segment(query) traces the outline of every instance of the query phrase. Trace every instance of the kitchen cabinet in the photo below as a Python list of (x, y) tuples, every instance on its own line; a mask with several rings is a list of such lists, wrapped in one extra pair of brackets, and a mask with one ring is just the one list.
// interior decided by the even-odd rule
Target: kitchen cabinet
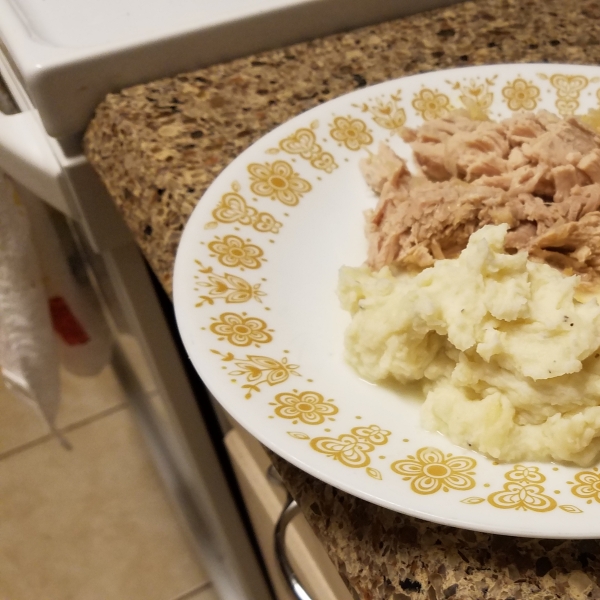
[[(289, 500), (289, 495), (282, 483), (274, 473), (271, 460), (259, 442), (238, 425), (226, 434), (225, 443), (232, 461), (249, 516), (278, 600), (295, 600), (278, 562), (275, 547), (275, 526)], [(351, 600), (351, 595), (321, 544), (302, 515), (298, 514), (290, 523), (286, 530), (285, 543), (286, 551), (293, 569), (301, 583), (313, 600)]]

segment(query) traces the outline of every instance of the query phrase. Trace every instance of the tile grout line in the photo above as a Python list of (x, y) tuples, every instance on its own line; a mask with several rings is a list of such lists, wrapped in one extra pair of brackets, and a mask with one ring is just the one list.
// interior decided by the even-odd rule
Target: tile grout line
[(46, 434), (38, 438), (17, 446), (0, 454), (0, 461), (7, 459), (19, 453), (27, 450), (42, 444), (49, 440), (54, 438), (53, 434)]
[(213, 587), (211, 580), (200, 585), (195, 588), (190, 590), (182, 595), (178, 596), (171, 600), (188, 600), (198, 593), (201, 593)]
[[(114, 406), (76, 422), (61, 428), (57, 428), (58, 433), (69, 433), (104, 417), (108, 416), (128, 406), (128, 402), (123, 402)], [(0, 461), (10, 458), (10, 457), (25, 451), (42, 444), (57, 437), (51, 433), (42, 436), (36, 439), (6, 451), (0, 454)]]
[(103, 410), (95, 414), (85, 418), (80, 421), (73, 423), (57, 430), (62, 433), (69, 433), (82, 427), (121, 410), (122, 409), (128, 406), (128, 402), (121, 402), (121, 403)]

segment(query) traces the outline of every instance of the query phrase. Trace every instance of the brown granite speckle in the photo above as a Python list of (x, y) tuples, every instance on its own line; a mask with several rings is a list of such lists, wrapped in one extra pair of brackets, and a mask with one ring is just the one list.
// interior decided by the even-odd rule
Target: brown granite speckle
[[(261, 54), (128, 89), (108, 96), (98, 109), (84, 139), (87, 156), (100, 175), (165, 289), (171, 293), (171, 275), (176, 248), (185, 222), (208, 185), (233, 158), (268, 131), (300, 112), (354, 89), (409, 74), (465, 65), (510, 62), (545, 62), (600, 63), (600, 5), (594, 0), (567, 3), (560, 0), (478, 0)], [(535, 540), (484, 534), (435, 525), (380, 508), (330, 487), (274, 456), (274, 463), (353, 593), (363, 600), (480, 600), (600, 599), (600, 543), (595, 540)]]

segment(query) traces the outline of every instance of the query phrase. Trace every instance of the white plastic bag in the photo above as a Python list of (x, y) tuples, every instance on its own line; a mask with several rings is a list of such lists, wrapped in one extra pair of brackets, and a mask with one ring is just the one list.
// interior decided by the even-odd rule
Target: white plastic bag
[(50, 316), (46, 290), (44, 286), (36, 252), (31, 241), (31, 232), (26, 213), (13, 182), (5, 175), (0, 172), (0, 368), (7, 387), (17, 394), (36, 402), (52, 429), (58, 409), (60, 397), (59, 354)]

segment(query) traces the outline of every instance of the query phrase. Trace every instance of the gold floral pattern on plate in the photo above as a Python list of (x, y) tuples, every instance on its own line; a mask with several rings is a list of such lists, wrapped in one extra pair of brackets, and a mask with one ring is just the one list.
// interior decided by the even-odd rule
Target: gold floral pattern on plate
[(218, 236), (212, 241), (208, 243), (209, 250), (215, 254), (210, 256), (216, 256), (219, 262), (226, 267), (239, 267), (242, 271), (244, 268), (253, 269), (261, 268), (264, 254), (261, 248), (251, 243), (249, 239), (245, 241), (241, 238), (235, 235), (227, 235), (222, 238)]
[(210, 330), (219, 337), (218, 340), (226, 340), (233, 345), (243, 347), (254, 344), (257, 348), (260, 344), (265, 344), (272, 341), (271, 329), (267, 329), (267, 323), (258, 317), (247, 317), (245, 313), (239, 314), (231, 312), (221, 313), (218, 319), (214, 317), (211, 319), (214, 321), (210, 326)]
[(331, 137), (349, 150), (353, 151), (357, 151), (364, 147), (369, 145), (373, 142), (373, 138), (366, 124), (363, 120), (351, 117), (338, 116), (333, 118), (333, 123), (330, 127), (330, 133)]
[(503, 490), (490, 494), (487, 499), (492, 506), (502, 509), (529, 510), (536, 512), (546, 512), (554, 510), (557, 506), (557, 502), (552, 498), (544, 493), (546, 489), (541, 485), (547, 478), (540, 472), (538, 467), (529, 467), (521, 465), (515, 465), (504, 477), (509, 481), (503, 486)]
[[(271, 387), (284, 383), (292, 376), (301, 376), (298, 372), (299, 365), (288, 363), (287, 357), (278, 360), (265, 356), (248, 354), (245, 359), (237, 358), (230, 352), (224, 354), (212, 348), (211, 352), (220, 356), (223, 362), (232, 362), (237, 368), (228, 372), (229, 375), (235, 378), (244, 376), (246, 383), (240, 387), (247, 390), (245, 398), (250, 399), (253, 392), (261, 392), (260, 386), (265, 384)], [(237, 379), (231, 379), (232, 383), (237, 383)]]
[(298, 390), (293, 390), (293, 392), (280, 393), (275, 396), (275, 402), (269, 403), (276, 407), (274, 411), (277, 416), (286, 419), (292, 419), (294, 424), (301, 422), (308, 425), (318, 425), (323, 423), (327, 417), (332, 420), (331, 416), (338, 413), (338, 407), (333, 404), (334, 400), (330, 399), (325, 400), (324, 396), (317, 392), (313, 391), (298, 392)]
[(346, 466), (352, 468), (360, 468), (368, 466), (371, 461), (369, 454), (374, 450), (376, 446), (385, 445), (392, 431), (385, 430), (376, 425), (365, 427), (356, 427), (351, 429), (351, 433), (343, 434), (337, 437), (318, 437), (311, 439), (310, 446), (316, 451), (334, 459)]
[(581, 92), (588, 86), (590, 82), (599, 79), (595, 78), (590, 79), (582, 75), (553, 74), (549, 78), (544, 72), (537, 75), (543, 80), (548, 80), (557, 92), (557, 98), (555, 105), (559, 113), (563, 117), (572, 116), (579, 107), (580, 103), (579, 101)]
[(309, 162), (315, 169), (322, 170), (327, 173), (332, 173), (338, 166), (332, 154), (323, 150), (320, 144), (318, 144), (314, 131), (318, 126), (318, 121), (313, 121), (308, 128), (304, 127), (297, 130), (289, 136), (279, 142), (279, 148), (286, 153), (294, 155), (298, 155)]
[(477, 497), (473, 496), (475, 497), (469, 497), (464, 499), (460, 501), (461, 503), (473, 505), (475, 504), (479, 504), (485, 502), (485, 498)]
[(521, 110), (532, 111), (537, 107), (538, 99), (540, 96), (540, 89), (530, 81), (524, 79), (519, 77), (503, 86), (502, 95), (510, 110), (515, 111)]
[(442, 491), (447, 492), (451, 489), (456, 490), (465, 490), (472, 489), (475, 485), (473, 470), (477, 464), (475, 459), (465, 456), (454, 456), (450, 454), (446, 455), (437, 448), (429, 447), (423, 447), (418, 450), (415, 455), (408, 455), (407, 459), (396, 461), (391, 465), (392, 470), (403, 477), (404, 481), (411, 481), (411, 488), (413, 492), (423, 495), (429, 495)]
[(600, 504), (600, 474), (597, 467), (595, 467), (591, 470), (577, 472), (574, 478), (576, 482), (569, 482), (572, 486), (571, 490), (572, 494), (580, 498), (586, 499), (588, 504), (590, 504), (594, 501)]
[(232, 183), (232, 192), (227, 193), (222, 196), (216, 208), (212, 211), (212, 215), (215, 220), (210, 222), (205, 225), (205, 229), (211, 229), (216, 227), (220, 223), (226, 224), (237, 223), (247, 226), (252, 226), (256, 231), (267, 233), (267, 232), (277, 234), (283, 224), (278, 221), (269, 213), (259, 211), (253, 207), (249, 206), (244, 198), (239, 193), (241, 188), (237, 182)]
[(228, 304), (244, 303), (253, 299), (262, 304), (261, 297), (266, 296), (266, 293), (260, 290), (261, 283), (252, 285), (245, 280), (235, 275), (228, 273), (221, 275), (214, 272), (212, 267), (204, 267), (200, 261), (196, 260), (199, 273), (207, 276), (203, 278), (199, 275), (195, 276), (196, 282), (194, 290), (201, 292), (205, 291), (200, 288), (206, 288), (206, 294), (199, 295), (199, 302), (196, 303), (196, 307), (200, 307), (206, 304), (213, 305), (215, 300), (222, 299)]
[(366, 102), (359, 106), (353, 104), (364, 112), (369, 112), (374, 122), (381, 127), (390, 131), (394, 134), (399, 134), (406, 121), (406, 111), (400, 106), (401, 96), (401, 89), (387, 98), (377, 98), (370, 104)]
[(464, 108), (467, 110), (471, 118), (478, 120), (487, 120), (489, 117), (489, 110), (492, 104), (494, 98), (493, 93), (490, 89), (495, 83), (496, 75), (492, 77), (486, 78), (482, 81), (474, 78), (465, 83), (458, 81), (452, 84), (452, 89), (459, 91), (459, 99)]
[(292, 166), (287, 161), (277, 160), (272, 163), (267, 162), (263, 164), (255, 163), (251, 163), (247, 168), (250, 175), (250, 187), (253, 193), (263, 197), (268, 197), (273, 200), (277, 200), (287, 206), (295, 206), (304, 195), (312, 190), (312, 185), (293, 170)]
[(576, 514), (582, 513), (585, 512), (576, 506), (572, 505), (559, 505), (559, 508), (567, 513)]
[(450, 98), (438, 90), (434, 90), (427, 88), (422, 88), (414, 97), (412, 101), (412, 105), (415, 110), (423, 120), (427, 121), (447, 116), (453, 108), (450, 102)]

